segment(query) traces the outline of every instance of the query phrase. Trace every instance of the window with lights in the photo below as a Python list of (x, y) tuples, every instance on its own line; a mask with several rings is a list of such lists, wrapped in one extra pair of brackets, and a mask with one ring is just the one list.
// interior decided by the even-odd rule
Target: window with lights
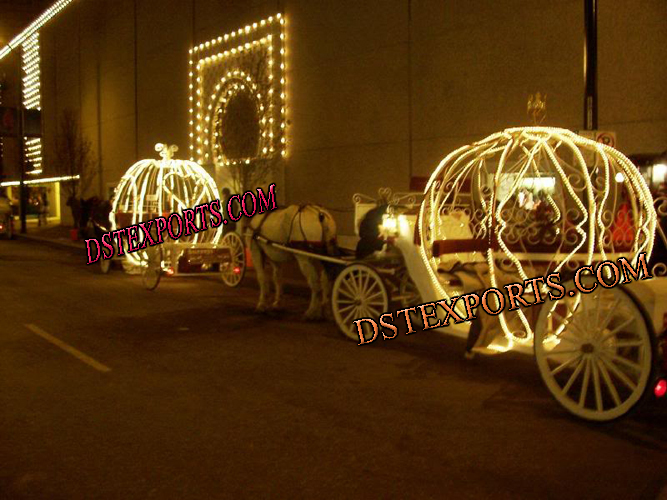
[(222, 167), (250, 164), (259, 160), (266, 160), (286, 155), (285, 17), (278, 14), (201, 44), (191, 49), (189, 66), (190, 112), (189, 118), (190, 134), (190, 159), (201, 164)]

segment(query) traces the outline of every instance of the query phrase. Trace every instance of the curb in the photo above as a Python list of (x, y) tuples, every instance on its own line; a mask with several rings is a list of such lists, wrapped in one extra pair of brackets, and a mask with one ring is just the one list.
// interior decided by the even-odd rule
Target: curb
[(50, 246), (63, 247), (72, 249), (83, 250), (86, 248), (82, 245), (71, 241), (64, 240), (62, 241), (26, 234), (15, 233), (15, 237), (18, 239), (22, 239), (32, 241)]
[[(41, 244), (53, 247), (80, 250), (85, 250), (84, 246), (75, 242), (64, 240), (61, 241), (27, 234), (15, 234), (16, 238)], [(310, 290), (306, 282), (291, 281), (284, 281), (283, 286), (284, 293), (302, 297), (310, 297)], [(254, 288), (259, 289), (254, 269), (250, 268), (246, 271), (247, 277), (244, 282), (250, 281), (249, 285)]]

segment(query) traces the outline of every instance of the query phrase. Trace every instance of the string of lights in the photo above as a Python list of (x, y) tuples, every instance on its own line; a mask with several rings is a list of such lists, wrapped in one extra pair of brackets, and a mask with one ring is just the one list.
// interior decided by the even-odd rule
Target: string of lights
[(34, 34), (44, 25), (48, 22), (61, 11), (70, 4), (74, 0), (59, 0), (44, 12), (25, 29), (14, 38), (4, 47), (0, 51), (0, 60), (7, 56), (11, 51), (19, 47), (30, 37)]
[[(41, 89), (39, 29), (43, 26), (70, 4), (74, 0), (59, 0), (46, 10), (25, 29), (0, 50), (0, 61), (20, 46), (22, 61), (23, 105), (25, 109), (32, 109), (41, 110)], [(29, 138), (25, 137), (24, 150), (26, 162), (34, 167), (27, 173), (34, 175), (42, 173), (42, 143), (41, 138)], [(56, 182), (50, 179), (26, 181), (26, 184)]]
[[(65, 182), (70, 181), (77, 180), (81, 177), (78, 175), (73, 176), (67, 176), (44, 178), (27, 180), (24, 182), (26, 185), (37, 184), (45, 184), (59, 182)], [(6, 181), (0, 183), (0, 187), (20, 186), (21, 181)]]
[[(147, 221), (157, 215), (180, 213), (185, 209), (220, 198), (216, 184), (209, 174), (197, 163), (190, 161), (173, 159), (173, 155), (179, 148), (159, 143), (154, 148), (162, 156), (160, 160), (147, 159), (139, 161), (130, 167), (120, 180), (116, 188), (112, 202), (111, 221), (113, 230)], [(217, 243), (222, 235), (221, 229), (186, 236), (181, 240), (190, 243)], [(144, 251), (133, 254), (126, 254), (129, 264), (138, 265), (147, 257)]]
[[(630, 257), (634, 263), (641, 252), (652, 253), (656, 216), (648, 186), (634, 165), (614, 148), (592, 141), (567, 130), (548, 127), (511, 128), (453, 152), (442, 161), (429, 179), (419, 217), (420, 253), (432, 284), (441, 296), (451, 298), (439, 275), (440, 265), (454, 258), (460, 261), (487, 263), (489, 284), (497, 289), (508, 279), (524, 282), (535, 269), (557, 272), (572, 269), (578, 265), (604, 261), (619, 255)], [(519, 309), (512, 318), (505, 311), (498, 316), (509, 349), (515, 344), (531, 344), (534, 333), (524, 313)], [(526, 179), (553, 179), (540, 194), (544, 202), (540, 209), (521, 205)], [(447, 234), (448, 220), (457, 222), (472, 240), (487, 240), (488, 248), (480, 252), (467, 250), (465, 239)], [(620, 208), (624, 203), (633, 232), (619, 241), (614, 228)], [(449, 239), (452, 250), (442, 253), (433, 249)], [(592, 155), (592, 161), (585, 161), (586, 154)]]
[[(285, 157), (287, 153), (286, 128), (286, 81), (285, 18), (280, 13), (203, 43), (190, 49), (189, 91), (190, 160), (205, 164), (227, 165), (247, 163), (256, 158), (268, 158), (278, 153)], [(220, 146), (220, 121), (230, 100), (241, 91), (251, 95), (259, 118), (260, 141), (256, 157), (227, 158)], [(261, 50), (266, 51), (266, 78), (269, 82), (267, 95), (262, 95), (257, 81), (246, 71), (242, 69), (243, 58)]]
[[(41, 110), (40, 75), (40, 54), (39, 33), (36, 32), (31, 35), (23, 42), (22, 47), (23, 93), (23, 105), (26, 110)], [(42, 143), (41, 138), (34, 138), (24, 137), (24, 152), (26, 163), (33, 168), (26, 173), (34, 175), (42, 173)]]

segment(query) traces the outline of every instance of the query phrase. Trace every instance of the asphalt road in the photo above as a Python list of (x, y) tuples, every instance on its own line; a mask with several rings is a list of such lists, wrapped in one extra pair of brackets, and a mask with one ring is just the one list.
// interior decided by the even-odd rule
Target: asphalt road
[(0, 499), (201, 499), (224, 498), (654, 498), (667, 495), (667, 405), (648, 404), (630, 418), (606, 425), (591, 425), (569, 417), (545, 391), (532, 358), (511, 354), (465, 361), (462, 341), (428, 332), (360, 347), (342, 337), (332, 323), (304, 323), (299, 319), (308, 304), (305, 297), (288, 296), (284, 315), (270, 319), (252, 314), (258, 291), (248, 283), (232, 291), (213, 278), (166, 278), (154, 293), (143, 290), (139, 278), (116, 271), (102, 276), (95, 267), (85, 267), (83, 253), (51, 248), (24, 241), (0, 241)]

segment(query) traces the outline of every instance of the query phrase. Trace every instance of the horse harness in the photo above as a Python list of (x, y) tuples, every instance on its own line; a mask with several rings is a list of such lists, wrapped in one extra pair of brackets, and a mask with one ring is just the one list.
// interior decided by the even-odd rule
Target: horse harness
[[(315, 253), (327, 253), (327, 245), (324, 224), (327, 214), (315, 205), (307, 204), (300, 204), (297, 210), (291, 220), (288, 235), (288, 240), (284, 245), (290, 248), (309, 251)], [(313, 241), (308, 239), (302, 224), (302, 215), (307, 207), (312, 207), (319, 210), (318, 219), (320, 223), (322, 236), (320, 241)], [(261, 219), (259, 225), (253, 230), (253, 239), (260, 234), (262, 226), (274, 211), (267, 213), (265, 217)], [(304, 241), (295, 241), (291, 240), (295, 222), (298, 217), (298, 228)], [(280, 210), (286, 210), (283, 208)]]

